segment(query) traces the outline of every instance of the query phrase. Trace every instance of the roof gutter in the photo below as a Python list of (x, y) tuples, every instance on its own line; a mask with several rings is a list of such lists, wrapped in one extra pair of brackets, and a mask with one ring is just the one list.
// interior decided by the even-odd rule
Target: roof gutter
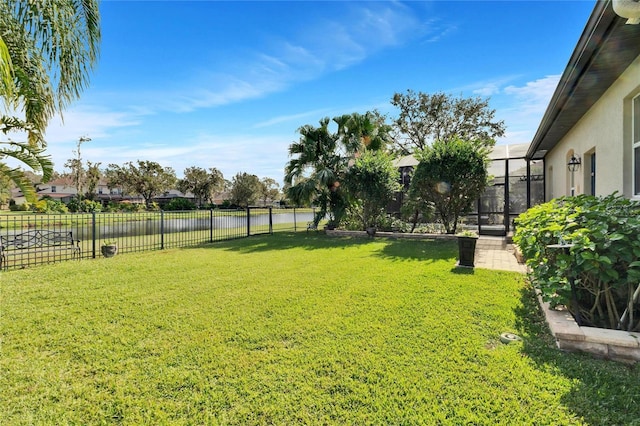
[(530, 146), (526, 155), (526, 159), (543, 159), (547, 151), (538, 152), (540, 146), (545, 137), (576, 88), (584, 71), (588, 68), (594, 53), (598, 50), (601, 37), (596, 36), (596, 31), (604, 26), (609, 27), (612, 21), (611, 16), (604, 13), (610, 6), (611, 0), (597, 1), (593, 11), (563, 73)]

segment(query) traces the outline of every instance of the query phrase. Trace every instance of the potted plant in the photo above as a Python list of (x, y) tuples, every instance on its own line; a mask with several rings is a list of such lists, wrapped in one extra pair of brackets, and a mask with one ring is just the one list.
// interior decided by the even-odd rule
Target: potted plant
[(368, 236), (373, 237), (376, 235), (377, 228), (373, 225), (369, 225), (371, 226), (367, 226), (366, 229), (365, 229)]
[(332, 220), (329, 220), (325, 226), (325, 230), (332, 230), (336, 229), (337, 225), (337, 223), (335, 220), (331, 219)]
[(457, 234), (459, 253), (459, 259), (458, 266), (469, 267), (474, 267), (475, 252), (476, 244), (478, 237), (476, 233), (472, 231), (466, 230)]
[(103, 242), (101, 249), (103, 256), (108, 258), (112, 257), (116, 255), (118, 250), (118, 247), (115, 241), (112, 241), (108, 240)]

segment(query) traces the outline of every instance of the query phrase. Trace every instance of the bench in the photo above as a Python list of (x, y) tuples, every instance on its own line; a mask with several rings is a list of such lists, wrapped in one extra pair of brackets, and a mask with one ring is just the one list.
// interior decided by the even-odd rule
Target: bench
[(308, 222), (307, 225), (307, 232), (311, 230), (316, 231), (317, 231), (317, 224), (314, 222)]
[(5, 271), (8, 267), (7, 255), (12, 253), (17, 254), (40, 254), (61, 252), (59, 250), (66, 250), (71, 251), (72, 258), (80, 259), (81, 249), (79, 244), (81, 240), (74, 240), (72, 231), (67, 231), (33, 230), (13, 235), (9, 235), (0, 236), (0, 270), (4, 267)]

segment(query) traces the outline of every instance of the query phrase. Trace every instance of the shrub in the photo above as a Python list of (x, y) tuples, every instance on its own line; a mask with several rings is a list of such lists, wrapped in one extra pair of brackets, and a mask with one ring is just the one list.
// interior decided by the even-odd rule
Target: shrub
[(406, 233), (410, 231), (411, 227), (408, 223), (401, 219), (398, 219), (388, 215), (379, 222), (379, 228), (381, 231), (394, 232), (399, 232)]
[(422, 151), (415, 153), (419, 163), (413, 174), (407, 197), (413, 201), (421, 212), (430, 210), (430, 205), (434, 206), (435, 212), (449, 234), (455, 234), (460, 216), (471, 211), (475, 202), (483, 192), (487, 185), (488, 173), (487, 174), (488, 150), (480, 147), (476, 142), (455, 139), (450, 141), (437, 140)]
[(102, 212), (102, 205), (100, 202), (88, 200), (89, 199), (80, 200), (77, 198), (73, 198), (67, 205), (68, 209), (73, 212)]
[(349, 214), (354, 214), (358, 217), (361, 231), (371, 226), (379, 227), (385, 216), (385, 207), (393, 198), (395, 191), (399, 190), (398, 180), (399, 174), (398, 170), (393, 164), (389, 156), (380, 152), (367, 151), (355, 160), (344, 175), (344, 185), (350, 197), (351, 205), (358, 208), (348, 209)]
[[(544, 299), (555, 305), (564, 303), (574, 315), (579, 314), (585, 325), (610, 328), (619, 328), (623, 326), (629, 330), (640, 330), (640, 322), (633, 318), (632, 308), (624, 321), (619, 321), (623, 312), (628, 307), (635, 308), (632, 294), (640, 281), (640, 246), (640, 204), (614, 194), (603, 198), (583, 195), (575, 197), (564, 197), (533, 207), (518, 217), (515, 222), (517, 226), (514, 241), (520, 248), (531, 270), (535, 285), (539, 288)], [(547, 247), (563, 241), (572, 245), (569, 253)], [(576, 291), (576, 301), (571, 303), (572, 293), (570, 279), (574, 279)]]
[(9, 204), (9, 207), (10, 211), (29, 211), (30, 207), (30, 204), (26, 201), (20, 204), (15, 203), (15, 200), (14, 202)]
[(192, 202), (186, 199), (182, 198), (176, 198), (167, 203), (162, 210), (169, 211), (192, 210), (196, 210), (196, 205)]
[(141, 212), (146, 210), (146, 207), (144, 203), (119, 202), (118, 205), (119, 210), (123, 212)]
[(43, 213), (52, 214), (59, 213), (64, 214), (69, 212), (69, 210), (65, 204), (60, 201), (51, 199), (47, 199), (45, 200), (41, 200), (37, 202), (34, 206), (35, 210), (39, 213)]

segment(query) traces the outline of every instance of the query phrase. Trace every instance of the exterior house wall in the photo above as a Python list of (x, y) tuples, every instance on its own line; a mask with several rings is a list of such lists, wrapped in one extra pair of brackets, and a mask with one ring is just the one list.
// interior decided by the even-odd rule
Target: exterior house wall
[(568, 170), (567, 163), (573, 152), (581, 158), (582, 164), (574, 176), (575, 195), (590, 193), (591, 183), (590, 154), (596, 153), (595, 195), (607, 195), (617, 191), (628, 198), (632, 196), (631, 102), (632, 98), (640, 92), (640, 57), (638, 57), (568, 133), (545, 157), (545, 164), (547, 175), (546, 200), (571, 194), (571, 174)]

